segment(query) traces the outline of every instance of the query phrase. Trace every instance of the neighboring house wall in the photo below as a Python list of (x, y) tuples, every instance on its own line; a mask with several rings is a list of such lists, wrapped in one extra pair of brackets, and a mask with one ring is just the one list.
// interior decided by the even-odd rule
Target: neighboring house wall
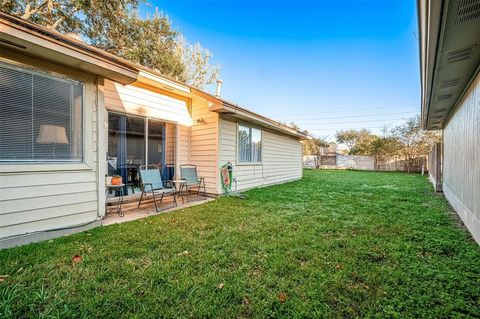
[[(0, 248), (12, 245), (5, 238), (13, 236), (20, 236), (33, 233), (44, 239), (49, 235), (42, 236), (42, 231), (83, 225), (94, 226), (99, 224), (98, 220), (104, 213), (104, 169), (99, 167), (99, 151), (104, 153), (104, 147), (98, 144), (99, 136), (104, 135), (104, 126), (99, 124), (103, 121), (104, 113), (97, 108), (97, 96), (100, 104), (103, 100), (103, 92), (102, 79), (98, 80), (98, 85), (93, 77), (48, 63), (19, 55), (15, 56), (19, 62), (32, 65), (41, 70), (59, 73), (84, 83), (83, 120), (83, 163), (33, 163), (29, 164), (21, 163), (0, 164)], [(21, 237), (15, 239), (14, 244), (22, 243)], [(35, 240), (30, 237), (25, 242)]]
[(443, 189), (445, 196), (456, 211), (472, 234), (476, 241), (480, 243), (480, 77), (478, 75), (459, 104), (458, 108), (450, 119), (444, 130), (444, 153), (443, 176)]
[[(302, 145), (298, 139), (279, 133), (273, 132), (261, 127), (262, 133), (262, 162), (257, 164), (237, 164), (237, 121), (227, 118), (220, 118), (219, 151), (219, 166), (229, 162), (233, 163), (233, 175), (237, 178), (238, 184), (238, 190), (242, 190), (262, 186), (281, 183), (302, 178)], [(222, 193), (221, 186), (219, 184), (219, 193)]]

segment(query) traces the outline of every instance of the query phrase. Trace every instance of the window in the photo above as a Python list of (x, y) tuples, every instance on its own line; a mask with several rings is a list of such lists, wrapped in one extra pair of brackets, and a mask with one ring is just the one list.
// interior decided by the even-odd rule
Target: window
[(83, 85), (78, 82), (6, 64), (0, 62), (0, 162), (75, 162), (82, 161), (82, 109)]
[(262, 134), (261, 130), (243, 125), (244, 124), (238, 125), (238, 161), (241, 163), (252, 163), (261, 162), (261, 152)]

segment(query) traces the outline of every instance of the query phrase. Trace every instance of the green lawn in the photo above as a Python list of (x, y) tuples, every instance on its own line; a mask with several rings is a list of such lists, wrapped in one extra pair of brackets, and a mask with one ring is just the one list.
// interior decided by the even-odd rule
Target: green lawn
[[(226, 318), (272, 317), (281, 318), (344, 317), (394, 317), (401, 318), (480, 317), (480, 248), (450, 212), (443, 198), (435, 194), (424, 176), (411, 174), (344, 171), (306, 171), (303, 180), (282, 185), (249, 191), (247, 200), (227, 198), (205, 204), (128, 223), (106, 227), (46, 242), (0, 251), (0, 275), (8, 275), (0, 285), (0, 316), (10, 317), (157, 318), (161, 317)], [(82, 262), (72, 263), (72, 257), (77, 254), (82, 256)]]

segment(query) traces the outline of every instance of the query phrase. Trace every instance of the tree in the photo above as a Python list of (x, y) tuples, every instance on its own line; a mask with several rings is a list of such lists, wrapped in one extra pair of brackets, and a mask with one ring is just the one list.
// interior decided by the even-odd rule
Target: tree
[(202, 88), (209, 84), (216, 83), (214, 82), (218, 79), (220, 67), (218, 66), (212, 66), (209, 61), (214, 56), (209, 50), (201, 46), (199, 42), (193, 45), (189, 44), (181, 35), (177, 42), (177, 55), (182, 57), (182, 61), (185, 68), (181, 78), (181, 80), (186, 82), (191, 85), (197, 87)]
[(163, 74), (180, 80), (184, 80), (185, 66), (177, 49), (177, 41), (178, 33), (172, 29), (171, 24), (167, 17), (157, 10), (155, 14), (144, 19), (139, 18), (136, 11), (127, 12), (118, 17), (122, 22), (104, 28), (99, 33), (91, 35), (91, 44), (108, 52), (124, 58), (132, 62), (140, 64), (149, 68), (157, 70)]
[(142, 0), (26, 0), (20, 1), (2, 0), (0, 10), (23, 18), (63, 33), (77, 33), (92, 45), (133, 62), (157, 70), (163, 74), (194, 86), (203, 89), (209, 84), (214, 83), (218, 77), (220, 67), (209, 64), (212, 57), (211, 52), (204, 48), (200, 44), (190, 45), (179, 32), (173, 29), (171, 21), (162, 13), (156, 9), (155, 13), (145, 19), (139, 17), (136, 9)]
[(64, 33), (72, 32), (81, 34), (88, 33), (95, 29), (118, 23), (118, 17), (122, 16), (125, 11), (138, 6), (139, 0), (45, 0), (41, 1), (33, 0), (2, 0), (0, 8), (3, 11), (15, 15), (51, 29)]
[(385, 136), (374, 136), (367, 149), (368, 155), (374, 158), (374, 169), (379, 171), (379, 163), (380, 161), (398, 154), (399, 149), (400, 145), (399, 141), (395, 138), (390, 136), (391, 137)]
[(336, 139), (338, 143), (343, 143), (348, 147), (350, 155), (367, 155), (368, 151), (369, 144), (371, 143), (375, 136), (367, 129), (363, 129), (359, 130), (350, 129), (348, 130), (337, 131), (336, 135)]
[(419, 115), (408, 119), (404, 124), (397, 126), (391, 130), (392, 136), (396, 138), (400, 146), (399, 147), (401, 153), (405, 158), (407, 166), (407, 171), (411, 173), (413, 161), (421, 155), (427, 155), (434, 143), (440, 141), (441, 135), (436, 131), (426, 131), (421, 129), (421, 123)]

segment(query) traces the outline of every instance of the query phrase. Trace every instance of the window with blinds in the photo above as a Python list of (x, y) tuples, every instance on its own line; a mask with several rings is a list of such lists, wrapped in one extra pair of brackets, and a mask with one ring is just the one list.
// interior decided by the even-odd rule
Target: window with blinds
[(243, 125), (244, 124), (238, 125), (238, 143), (237, 147), (238, 153), (238, 161), (241, 163), (256, 163), (261, 162), (261, 152), (262, 134), (261, 130)]
[(0, 62), (0, 162), (81, 162), (83, 153), (82, 138), (83, 87), (82, 83), (67, 79)]

